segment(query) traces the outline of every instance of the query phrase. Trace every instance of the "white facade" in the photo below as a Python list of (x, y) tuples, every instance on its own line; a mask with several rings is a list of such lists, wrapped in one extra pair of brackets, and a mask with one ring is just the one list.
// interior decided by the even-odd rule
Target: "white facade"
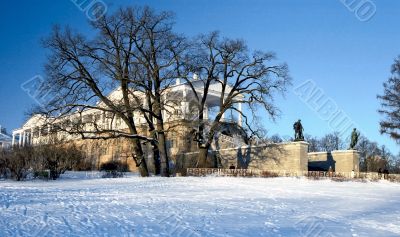
[(10, 136), (1, 132), (1, 129), (0, 132), (0, 149), (7, 149), (11, 147), (12, 145), (12, 140)]
[[(175, 85), (170, 87), (163, 95), (164, 103), (163, 117), (165, 122), (170, 122), (178, 120), (190, 120), (195, 121), (198, 115), (196, 102), (194, 94), (191, 88), (187, 83), (180, 83), (180, 80), (177, 80)], [(43, 117), (36, 115), (28, 120), (22, 127), (13, 131), (12, 136), (12, 145), (25, 146), (48, 142), (46, 135), (51, 133), (52, 129), (52, 125), (44, 125), (48, 124)], [(103, 129), (115, 129), (122, 130), (127, 128), (120, 118), (114, 116), (111, 118), (108, 113), (95, 109), (90, 109), (80, 113), (77, 112), (66, 117), (54, 119), (52, 124), (56, 124), (64, 119), (81, 119), (85, 124), (85, 121), (91, 122), (95, 121), (97, 125)], [(210, 88), (205, 107), (204, 119), (208, 119), (210, 115), (209, 112), (213, 107), (218, 107), (220, 102), (221, 87), (220, 84), (213, 84)], [(115, 89), (108, 97), (111, 101), (122, 101), (122, 95), (119, 89)], [(145, 119), (139, 112), (134, 112), (135, 123), (138, 125), (147, 123)], [(202, 97), (203, 85), (201, 81), (193, 82), (199, 96)], [(56, 134), (68, 139), (76, 139), (80, 137), (74, 136), (65, 133)], [(236, 123), (241, 126), (242, 124), (242, 117), (241, 113), (237, 113)], [(243, 109), (240, 103), (236, 108), (240, 111)], [(140, 91), (135, 96), (144, 98)], [(99, 107), (106, 106), (102, 103), (97, 103)], [(226, 96), (230, 91), (230, 87), (226, 91)], [(141, 106), (147, 106), (145, 102)]]

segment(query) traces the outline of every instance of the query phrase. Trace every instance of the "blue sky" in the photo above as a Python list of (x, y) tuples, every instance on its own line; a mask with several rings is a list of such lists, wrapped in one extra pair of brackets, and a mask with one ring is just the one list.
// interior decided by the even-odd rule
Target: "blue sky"
[[(263, 121), (270, 133), (292, 136), (292, 123), (301, 117), (306, 133), (319, 136), (334, 130), (312, 110), (293, 92), (293, 88), (308, 80), (312, 80), (319, 88), (323, 89), (327, 98), (331, 98), (370, 139), (386, 145), (394, 153), (399, 153), (400, 147), (386, 136), (379, 134), (379, 120), (377, 94), (382, 92), (382, 84), (390, 75), (390, 66), (396, 56), (400, 54), (400, 34), (398, 29), (400, 1), (392, 0), (371, 0), (376, 6), (376, 13), (368, 22), (362, 22), (338, 0), (306, 0), (302, 1), (290, 0), (199, 0), (195, 1), (181, 0), (136, 1), (120, 0), (106, 1), (109, 11), (125, 5), (148, 5), (161, 10), (173, 10), (176, 14), (176, 30), (192, 36), (218, 29), (225, 36), (245, 39), (250, 48), (276, 52), (279, 60), (288, 62), (293, 80), (293, 86), (284, 98), (278, 98), (276, 102), (282, 113), (275, 123), (267, 120)], [(39, 41), (49, 34), (54, 24), (67, 25), (84, 32), (89, 30), (85, 13), (81, 11), (69, 0), (17, 1), (0, 1), (0, 27), (1, 31), (0, 44), (0, 124), (11, 130), (21, 126), (26, 118), (26, 112), (34, 102), (21, 88), (21, 84), (36, 75), (41, 75), (46, 54)]]

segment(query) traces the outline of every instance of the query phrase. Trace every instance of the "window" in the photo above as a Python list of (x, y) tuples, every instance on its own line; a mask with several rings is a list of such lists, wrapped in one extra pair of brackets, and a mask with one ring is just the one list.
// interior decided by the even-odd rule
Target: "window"
[(121, 119), (118, 115), (116, 118), (115, 124), (117, 125), (115, 126), (120, 126), (121, 124)]
[(100, 121), (101, 117), (101, 114), (97, 113), (96, 115), (95, 113), (95, 122), (96, 122)]

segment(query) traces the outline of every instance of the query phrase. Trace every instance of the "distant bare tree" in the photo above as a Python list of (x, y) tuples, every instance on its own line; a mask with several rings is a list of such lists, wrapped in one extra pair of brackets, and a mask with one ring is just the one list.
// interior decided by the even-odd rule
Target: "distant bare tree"
[[(223, 121), (223, 114), (230, 110), (240, 113), (243, 117), (244, 127), (248, 129), (252, 134), (257, 134), (256, 126), (252, 126), (251, 121), (244, 113), (238, 110), (239, 104), (245, 106), (252, 114), (252, 118), (258, 118), (258, 108), (262, 107), (271, 118), (275, 118), (278, 110), (273, 103), (274, 93), (282, 93), (290, 83), (290, 78), (288, 74), (288, 68), (286, 64), (272, 64), (275, 58), (275, 54), (258, 51), (251, 53), (246, 44), (243, 40), (220, 38), (218, 33), (214, 32), (210, 34), (202, 36), (195, 42), (193, 52), (189, 53), (186, 61), (186, 72), (194, 72), (198, 75), (198, 80), (194, 81), (187, 77), (188, 73), (181, 75), (191, 87), (198, 107), (197, 130), (197, 140), (199, 147), (199, 154), (198, 167), (205, 167), (207, 163), (207, 155), (214, 137)], [(218, 90), (213, 90), (212, 93), (217, 93), (219, 98), (219, 107), (216, 112), (217, 115), (208, 122), (209, 129), (206, 129), (206, 122), (204, 118), (206, 101), (214, 85), (217, 85)], [(202, 85), (202, 89), (199, 92), (196, 83)]]
[(329, 134), (328, 134), (321, 138), (320, 141), (320, 146), (323, 151), (331, 152), (331, 151), (335, 150), (339, 150), (344, 149), (344, 143), (342, 139), (340, 137), (339, 132), (334, 132)]
[(388, 135), (392, 138), (398, 143), (400, 143), (400, 55), (395, 61), (391, 68), (392, 75), (387, 82), (383, 83), (384, 91), (382, 95), (378, 95), (377, 98), (380, 100), (382, 108), (378, 112), (384, 116), (380, 123), (380, 132)]
[(400, 174), (400, 153), (396, 156), (392, 156), (390, 160), (389, 161), (390, 166), (389, 169), (390, 173), (393, 173)]
[(368, 162), (371, 162), (370, 157), (374, 157), (382, 155), (378, 144), (375, 142), (370, 141), (369, 139), (364, 136), (361, 136), (357, 145), (356, 146), (356, 150), (360, 152), (360, 170), (363, 171), (367, 171), (368, 167)]
[(275, 143), (279, 143), (283, 142), (283, 140), (280, 135), (276, 134), (272, 135), (269, 139), (271, 142)]
[(305, 141), (309, 144), (308, 148), (308, 152), (317, 152), (321, 151), (320, 140), (316, 137), (314, 137), (308, 134), (307, 134), (303, 137), (305, 137)]
[[(387, 168), (390, 172), (397, 173), (400, 168), (399, 166), (400, 162), (400, 156), (394, 156), (384, 145), (380, 146), (377, 142), (370, 141), (369, 139), (362, 135), (361, 135), (355, 149), (360, 153), (359, 162), (360, 171), (364, 172), (371, 171), (375, 172), (380, 168)], [(305, 135), (305, 139), (309, 144), (309, 152), (316, 152), (325, 151), (329, 152), (333, 150), (345, 149), (346, 147), (344, 143), (337, 132), (327, 134), (321, 138), (313, 137), (310, 135)]]

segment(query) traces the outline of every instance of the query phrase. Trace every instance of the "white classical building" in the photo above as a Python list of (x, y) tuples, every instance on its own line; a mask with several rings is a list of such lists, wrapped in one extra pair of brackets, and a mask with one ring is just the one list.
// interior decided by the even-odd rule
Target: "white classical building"
[[(328, 157), (333, 157), (335, 171), (340, 172), (358, 171), (358, 151), (338, 151), (331, 154), (307, 154), (309, 144), (305, 142), (292, 142), (286, 143), (253, 145), (243, 140), (242, 117), (242, 107), (240, 103), (235, 103), (235, 110), (227, 111), (223, 116), (224, 123), (223, 129), (217, 133), (212, 149), (217, 150), (221, 165), (226, 168), (234, 164), (235, 167), (265, 170), (283, 170), (297, 172), (308, 172), (308, 166), (318, 165), (322, 169), (321, 164), (327, 164), (333, 160)], [(94, 129), (93, 124), (104, 129), (126, 131), (127, 127), (121, 118), (98, 109), (90, 109), (83, 111), (79, 111), (60, 118), (55, 118), (52, 123), (46, 123), (43, 117), (36, 115), (32, 117), (20, 128), (13, 131), (12, 136), (12, 144), (20, 146), (43, 144), (49, 143), (55, 137), (63, 141), (71, 141), (81, 148), (90, 164), (98, 169), (104, 162), (117, 159), (126, 161), (132, 171), (137, 168), (133, 161), (129, 144), (117, 138), (105, 141), (101, 140), (84, 140), (76, 135), (70, 135), (57, 129), (58, 124), (66, 120), (78, 120), (86, 130)], [(198, 116), (198, 105), (192, 88), (187, 84), (177, 80), (175, 85), (165, 90), (162, 96), (164, 102), (163, 113), (165, 124), (167, 147), (172, 159), (176, 161), (180, 160), (190, 161), (193, 154), (198, 150), (197, 143), (191, 138), (193, 130), (197, 128), (195, 122)], [(219, 106), (221, 101), (221, 85), (216, 83), (210, 86), (206, 102), (204, 119), (214, 120), (216, 110)], [(139, 111), (133, 113), (138, 130), (138, 134), (146, 136), (152, 136), (148, 130), (145, 119)], [(122, 101), (122, 94), (119, 88), (109, 93), (108, 98), (113, 101)], [(203, 89), (203, 81), (193, 81), (193, 85), (201, 99)], [(144, 153), (149, 161), (153, 153), (149, 143), (143, 143)], [(146, 101), (140, 91), (136, 93), (141, 101), (140, 106), (146, 107)], [(225, 97), (232, 89), (226, 88)], [(239, 95), (238, 101), (243, 101), (243, 95)], [(97, 102), (96, 106), (106, 106)], [(193, 164), (187, 162), (185, 168)], [(210, 124), (206, 123), (205, 131)]]
[[(165, 123), (173, 122), (181, 120), (186, 120), (193, 121), (197, 119), (198, 111), (194, 94), (192, 89), (187, 83), (183, 83), (177, 78), (176, 84), (164, 91), (163, 96), (166, 105), (164, 106), (163, 115)], [(47, 134), (53, 133), (52, 125), (48, 125), (42, 116), (36, 115), (27, 120), (21, 128), (15, 129), (12, 133), (12, 145), (24, 146), (29, 145), (33, 145), (41, 143), (46, 143), (48, 138)], [(89, 109), (81, 113), (77, 112), (66, 117), (54, 120), (53, 125), (65, 119), (80, 119), (84, 122), (86, 121), (91, 122), (95, 121), (95, 123), (103, 128), (111, 128), (121, 130), (128, 128), (118, 117), (111, 117), (105, 112), (95, 109)], [(212, 119), (213, 108), (218, 107), (220, 103), (221, 86), (218, 82), (210, 86), (205, 107), (206, 107), (204, 117), (207, 121), (208, 118)], [(242, 107), (239, 102), (236, 109), (240, 112), (231, 111), (224, 114), (222, 120), (232, 122), (242, 126)], [(107, 95), (109, 99), (115, 101), (122, 101), (122, 94), (119, 88)], [(192, 83), (201, 99), (203, 90), (203, 82), (195, 79)], [(139, 112), (134, 112), (135, 122), (138, 125), (147, 123), (145, 119)], [(79, 139), (79, 136), (72, 136), (65, 133), (56, 134), (68, 139)], [(229, 86), (225, 91), (225, 96), (227, 96), (231, 90)], [(97, 106), (106, 106), (102, 103), (98, 103)], [(237, 100), (241, 100), (243, 96), (239, 95)], [(144, 98), (140, 91), (138, 95)], [(141, 106), (147, 106), (145, 101)]]
[(12, 145), (12, 140), (10, 136), (5, 132), (6, 131), (2, 129), (2, 126), (0, 126), (0, 149), (7, 149), (11, 147)]
[(12, 146), (18, 145), (19, 147), (34, 144), (33, 141), (35, 129), (38, 131), (38, 135), (39, 135), (38, 139), (40, 138), (41, 132), (43, 128), (42, 127), (44, 123), (40, 118), (41, 117), (36, 115), (26, 121), (25, 123), (21, 128), (13, 130), (12, 135)]

